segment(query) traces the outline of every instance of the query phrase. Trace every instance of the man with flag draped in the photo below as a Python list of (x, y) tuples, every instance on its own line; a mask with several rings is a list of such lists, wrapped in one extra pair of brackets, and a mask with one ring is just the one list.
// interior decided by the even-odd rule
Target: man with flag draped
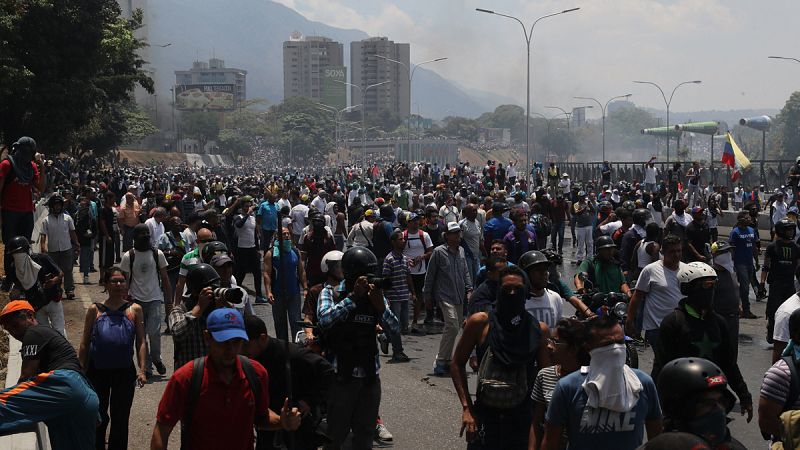
[(740, 149), (734, 140), (730, 132), (726, 133), (726, 140), (722, 157), (721, 162), (725, 165), (734, 169), (731, 179), (734, 183), (740, 178), (742, 171), (747, 170), (751, 164), (749, 160)]

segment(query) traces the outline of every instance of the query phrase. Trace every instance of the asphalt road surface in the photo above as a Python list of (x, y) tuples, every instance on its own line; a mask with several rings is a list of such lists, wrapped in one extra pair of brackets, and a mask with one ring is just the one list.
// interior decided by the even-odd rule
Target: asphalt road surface
[[(465, 449), (465, 441), (459, 437), (461, 410), (451, 379), (437, 377), (432, 374), (433, 362), (441, 335), (403, 336), (405, 351), (411, 358), (410, 363), (389, 364), (389, 355), (381, 355), (382, 402), (380, 412), (385, 424), (395, 437), (393, 443), (381, 446), (401, 449)], [(752, 310), (760, 319), (740, 321), (739, 359), (740, 367), (751, 393), (757, 402), (761, 380), (770, 363), (771, 351), (765, 340), (764, 303), (753, 303)], [(148, 448), (154, 424), (158, 403), (169, 376), (172, 372), (173, 347), (171, 336), (162, 336), (162, 358), (168, 369), (167, 377), (157, 377), (136, 393), (130, 419), (129, 448)], [(733, 435), (749, 449), (766, 448), (758, 429), (756, 416), (750, 424), (739, 415), (737, 406), (731, 416), (734, 420), (730, 425)], [(85, 306), (94, 301), (101, 301), (105, 298), (96, 284), (91, 286), (78, 285), (77, 294)], [(568, 230), (561, 276), (571, 280), (574, 273), (572, 246)], [(649, 373), (652, 363), (652, 349), (639, 348), (640, 368)], [(274, 332), (270, 306), (258, 305), (255, 312), (267, 323), (270, 334)], [(76, 311), (71, 320), (71, 341), (76, 344), (82, 318), (75, 319)], [(170, 448), (179, 448), (179, 430), (175, 429), (170, 440)], [(471, 391), (474, 395), (475, 376), (470, 372)], [(252, 288), (252, 278), (248, 276), (243, 284)], [(573, 314), (571, 308), (567, 303), (564, 314)], [(730, 231), (720, 229), (720, 235), (725, 235)]]

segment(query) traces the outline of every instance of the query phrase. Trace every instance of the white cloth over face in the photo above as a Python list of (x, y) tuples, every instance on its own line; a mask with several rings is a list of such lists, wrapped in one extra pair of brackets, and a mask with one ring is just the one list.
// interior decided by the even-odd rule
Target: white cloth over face
[(673, 211), (672, 216), (677, 223), (685, 228), (693, 219), (691, 215), (686, 213), (680, 214), (680, 215)]
[(729, 250), (713, 257), (713, 263), (718, 265), (722, 267), (726, 270), (731, 274), (735, 274), (734, 269), (734, 264), (732, 258), (732, 254)]
[(632, 410), (638, 401), (639, 395), (643, 388), (641, 382), (633, 370), (625, 364), (626, 348), (624, 344), (616, 343), (595, 349), (590, 352), (591, 360), (589, 367), (582, 367), (581, 371), (588, 371), (586, 378), (582, 386), (588, 397), (587, 405), (593, 408), (601, 408), (617, 412), (627, 412)]
[(38, 279), (38, 274), (41, 268), (39, 264), (35, 263), (29, 254), (25, 253), (14, 253), (13, 256), (15, 268), (15, 275), (25, 291), (34, 286)]

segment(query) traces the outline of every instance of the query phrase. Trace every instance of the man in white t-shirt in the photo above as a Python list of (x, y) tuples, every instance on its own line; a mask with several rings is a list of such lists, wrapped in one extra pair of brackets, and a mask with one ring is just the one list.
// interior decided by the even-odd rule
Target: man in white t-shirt
[(431, 255), (434, 248), (430, 235), (426, 232), (419, 228), (419, 223), (420, 217), (412, 212), (407, 221), (407, 230), (403, 233), (406, 240), (406, 245), (403, 251), (404, 256), (408, 257), (413, 263), (410, 269), (413, 287), (415, 292), (413, 314), (410, 331), (414, 334), (425, 334), (424, 329), (418, 327), (417, 323), (423, 310), (424, 310), (422, 290), (424, 285), (427, 269), (427, 262)]
[(164, 234), (165, 230), (163, 222), (167, 220), (169, 214), (166, 209), (162, 207), (158, 207), (155, 211), (153, 217), (148, 218), (144, 223), (148, 227), (151, 238), (150, 246), (153, 248), (157, 248), (160, 237)]
[(789, 325), (789, 318), (794, 311), (800, 308), (800, 296), (796, 293), (782, 303), (776, 311), (774, 318), (775, 321), (773, 335), (773, 351), (772, 362), (774, 363), (781, 358), (782, 353), (786, 346), (790, 338)]
[(536, 250), (532, 250), (523, 254), (520, 258), (518, 264), (528, 275), (530, 282), (530, 289), (525, 304), (526, 311), (533, 316), (535, 320), (542, 322), (552, 329), (563, 316), (563, 300), (559, 294), (546, 288), (548, 283), (550, 263), (544, 254)]
[[(673, 311), (683, 297), (677, 277), (680, 268), (686, 264), (681, 262), (682, 254), (682, 243), (680, 238), (674, 235), (668, 235), (662, 241), (661, 245), (663, 258), (644, 267), (636, 283), (636, 288), (628, 306), (625, 328), (627, 336), (634, 336), (639, 335), (640, 330), (644, 330), (646, 338), (655, 349), (659, 336), (659, 329), (662, 319)], [(642, 321), (637, 321), (637, 314), (643, 301)]]
[(657, 177), (658, 171), (653, 162), (657, 157), (653, 157), (645, 164), (644, 173), (644, 179), (645, 191), (652, 193), (656, 191)]
[(289, 216), (292, 222), (291, 230), (294, 243), (298, 242), (306, 225), (305, 223), (305, 219), (309, 211), (309, 207), (307, 206), (308, 196), (304, 194), (300, 196), (300, 202), (291, 209)]
[(164, 375), (167, 370), (161, 359), (161, 337), (160, 326), (163, 320), (162, 311), (162, 304), (165, 298), (172, 299), (172, 294), (167, 271), (167, 262), (165, 256), (161, 250), (157, 250), (150, 246), (150, 228), (144, 224), (135, 225), (133, 232), (134, 248), (123, 254), (120, 266), (128, 279), (129, 294), (133, 301), (141, 306), (144, 314), (144, 321), (145, 333), (148, 340), (148, 351), (146, 356), (145, 371), (148, 377), (152, 376), (152, 364), (160, 375)]

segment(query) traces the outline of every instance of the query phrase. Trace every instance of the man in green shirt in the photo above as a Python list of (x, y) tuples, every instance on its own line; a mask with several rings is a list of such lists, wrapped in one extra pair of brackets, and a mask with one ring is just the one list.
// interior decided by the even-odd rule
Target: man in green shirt
[(579, 275), (583, 272), (589, 281), (589, 288), (593, 288), (602, 293), (621, 292), (630, 297), (630, 289), (626, 282), (620, 266), (613, 258), (613, 254), (616, 247), (611, 237), (607, 236), (601, 236), (596, 240), (595, 247), (597, 253), (594, 258), (584, 260), (580, 265), (574, 279), (576, 290), (580, 293), (584, 292), (584, 282)]

